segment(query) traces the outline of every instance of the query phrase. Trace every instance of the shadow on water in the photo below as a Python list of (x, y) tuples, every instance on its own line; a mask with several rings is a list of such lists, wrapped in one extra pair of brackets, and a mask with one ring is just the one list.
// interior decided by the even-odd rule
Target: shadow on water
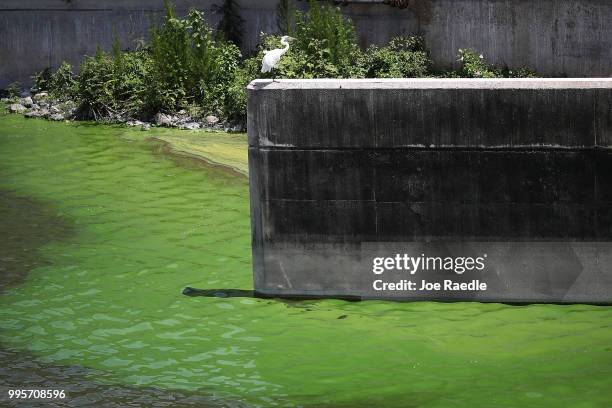
[(41, 247), (52, 241), (61, 241), (69, 238), (75, 234), (75, 227), (71, 220), (58, 214), (53, 208), (29, 197), (19, 196), (10, 191), (0, 189), (0, 228), (2, 232), (0, 236), (0, 293), (10, 287), (17, 285), (23, 281), (30, 270), (48, 264), (38, 253)]
[[(241, 297), (265, 299), (274, 299), (289, 302), (296, 302), (308, 300), (320, 300), (329, 299), (329, 296), (319, 296), (295, 295), (286, 297), (267, 295), (252, 290), (230, 289), (200, 289), (189, 287), (185, 287), (182, 292), (183, 295), (194, 297), (209, 297), (224, 298)], [(363, 300), (360, 296), (336, 296), (332, 299), (342, 300), (352, 302), (359, 302)]]
[[(0, 391), (2, 395), (0, 399), (0, 406), (18, 407), (33, 406), (60, 407), (165, 407), (247, 407), (243, 404), (238, 402), (229, 402), (213, 396), (205, 396), (179, 391), (171, 391), (150, 387), (129, 387), (111, 384), (102, 384), (92, 379), (104, 374), (93, 370), (77, 366), (60, 366), (43, 363), (26, 353), (10, 351), (0, 345)], [(40, 400), (7, 399), (8, 389), (29, 389), (64, 390), (66, 399)]]
[(229, 289), (200, 289), (189, 287), (185, 287), (182, 292), (182, 294), (187, 296), (194, 297), (198, 296), (205, 297), (230, 298), (239, 297), (253, 298), (257, 296), (253, 290)]
[[(281, 296), (265, 295), (252, 290), (232, 289), (201, 289), (189, 287), (184, 287), (182, 294), (190, 297), (239, 298), (273, 299), (287, 303), (294, 304), (301, 301), (317, 301), (329, 299), (340, 300), (350, 302), (377, 301), (382, 300), (386, 302), (404, 303), (427, 302), (434, 301), (440, 303), (461, 303), (465, 300), (431, 299), (420, 299), (384, 298), (380, 299), (372, 298), (363, 298), (359, 296), (322, 296), (294, 295), (285, 297)], [(507, 306), (521, 307), (539, 304), (551, 304), (559, 306), (569, 306), (578, 304), (585, 305), (608, 307), (612, 305), (609, 303), (572, 303), (544, 302), (511, 302), (481, 301), (477, 303), (494, 303), (503, 304)]]
[[(63, 366), (44, 363), (30, 353), (11, 350), (0, 343), (0, 406), (19, 407), (29, 406), (72, 407), (94, 406), (99, 407), (216, 407), (244, 407), (243, 403), (224, 400), (217, 397), (173, 390), (164, 390), (156, 388), (103, 384), (93, 379), (104, 377), (104, 373), (78, 366)], [(69, 240), (76, 232), (75, 224), (68, 218), (58, 214), (53, 207), (29, 197), (20, 196), (11, 191), (0, 189), (0, 293), (18, 285), (23, 282), (31, 270), (49, 264), (39, 253), (40, 248), (53, 241)], [(38, 389), (65, 390), (66, 400), (38, 400), (8, 399), (8, 389)]]

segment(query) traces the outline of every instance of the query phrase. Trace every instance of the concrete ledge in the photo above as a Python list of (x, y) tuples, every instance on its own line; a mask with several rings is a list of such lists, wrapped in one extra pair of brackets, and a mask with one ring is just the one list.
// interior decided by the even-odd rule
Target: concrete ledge
[(382, 148), (405, 147), (438, 148), (525, 148), (546, 147), (565, 148), (612, 147), (612, 79), (461, 79), (351, 80), (305, 80), (255, 81), (249, 85), (249, 142), (251, 146), (298, 148)]
[(376, 79), (256, 79), (249, 84), (248, 89), (255, 90), (264, 89), (268, 90), (311, 89), (366, 89), (370, 90), (378, 89), (506, 89), (612, 89), (612, 78), (482, 78), (478, 79), (472, 78), (378, 78)]
[[(612, 150), (612, 79), (584, 79), (458, 80), (419, 79), (415, 80), (367, 80), (255, 81), (249, 86), (248, 129), (255, 290), (265, 295), (497, 301), (512, 302), (612, 302)], [(461, 274), (438, 270), (421, 271), (413, 275), (396, 270), (380, 276), (372, 273), (373, 259), (400, 254), (429, 257), (484, 257), (486, 268)], [(487, 283), (487, 290), (439, 291), (376, 290), (372, 282), (383, 279), (392, 283), (412, 279), (416, 284), (477, 281)]]

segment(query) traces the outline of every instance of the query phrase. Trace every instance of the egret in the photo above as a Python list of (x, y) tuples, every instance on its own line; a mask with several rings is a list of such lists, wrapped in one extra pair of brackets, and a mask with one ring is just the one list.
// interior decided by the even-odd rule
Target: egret
[(264, 51), (264, 55), (261, 72), (264, 73), (270, 72), (271, 70), (277, 66), (281, 58), (289, 49), (289, 44), (288, 40), (293, 40), (293, 38), (288, 36), (283, 36), (280, 41), (281, 45), (284, 45), (284, 48), (280, 48), (268, 51)]

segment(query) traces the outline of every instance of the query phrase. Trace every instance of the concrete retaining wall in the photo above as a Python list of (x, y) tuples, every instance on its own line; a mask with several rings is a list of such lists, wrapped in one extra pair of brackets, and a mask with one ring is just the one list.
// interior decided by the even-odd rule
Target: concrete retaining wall
[[(248, 125), (255, 290), (264, 295), (355, 296), (363, 298), (391, 298), (501, 301), (612, 302), (612, 79), (559, 80), (543, 79), (507, 80), (257, 80), (249, 86)], [(428, 258), (480, 258), (485, 268), (462, 271), (433, 268), (412, 273), (396, 269), (380, 274), (373, 273), (374, 258), (399, 255)], [(423, 281), (444, 284), (447, 279), (455, 283), (484, 282), (487, 290), (376, 290), (376, 285), (412, 280), (419, 287)]]
[[(394, 9), (377, 1), (350, 2), (341, 9), (353, 19), (362, 45), (386, 43), (391, 36), (403, 34), (423, 34), (439, 69), (455, 66), (458, 48), (474, 47), (493, 63), (513, 67), (528, 66), (545, 76), (593, 77), (612, 76), (612, 2), (605, 0), (414, 0), (403, 10)], [(118, 36), (126, 47), (134, 47), (135, 41), (147, 37), (150, 24), (163, 14), (161, 0), (3, 0), (0, 4), (0, 88), (14, 81), (28, 83), (32, 74), (48, 66), (57, 67), (64, 59), (77, 65), (84, 55), (94, 53), (98, 45), (109, 50), (114, 35)], [(257, 46), (260, 32), (276, 32), (276, 0), (240, 0), (239, 4), (244, 23), (243, 45), (246, 52)], [(191, 6), (205, 11), (214, 25), (220, 17), (212, 12), (213, 4), (221, 4), (221, 0), (175, 0), (177, 11), (183, 15)], [(304, 8), (305, 2), (297, 2), (297, 7)]]

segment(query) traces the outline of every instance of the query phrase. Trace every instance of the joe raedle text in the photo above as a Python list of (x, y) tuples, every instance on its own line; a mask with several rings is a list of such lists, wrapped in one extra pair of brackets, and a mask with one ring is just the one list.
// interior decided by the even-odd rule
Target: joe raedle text
[[(392, 257), (377, 257), (372, 260), (372, 272), (379, 278), (372, 281), (373, 290), (381, 291), (487, 291), (487, 283), (477, 279), (458, 282), (452, 279), (445, 279), (441, 281), (430, 281), (425, 278), (417, 279), (414, 275), (420, 271), (443, 271), (454, 272), (457, 276), (470, 271), (481, 271), (485, 268), (486, 254), (478, 257), (429, 257), (422, 254), (416, 257), (405, 254), (397, 254)], [(385, 280), (382, 275), (389, 271), (399, 271), (411, 275), (411, 279), (402, 279), (390, 282)]]

